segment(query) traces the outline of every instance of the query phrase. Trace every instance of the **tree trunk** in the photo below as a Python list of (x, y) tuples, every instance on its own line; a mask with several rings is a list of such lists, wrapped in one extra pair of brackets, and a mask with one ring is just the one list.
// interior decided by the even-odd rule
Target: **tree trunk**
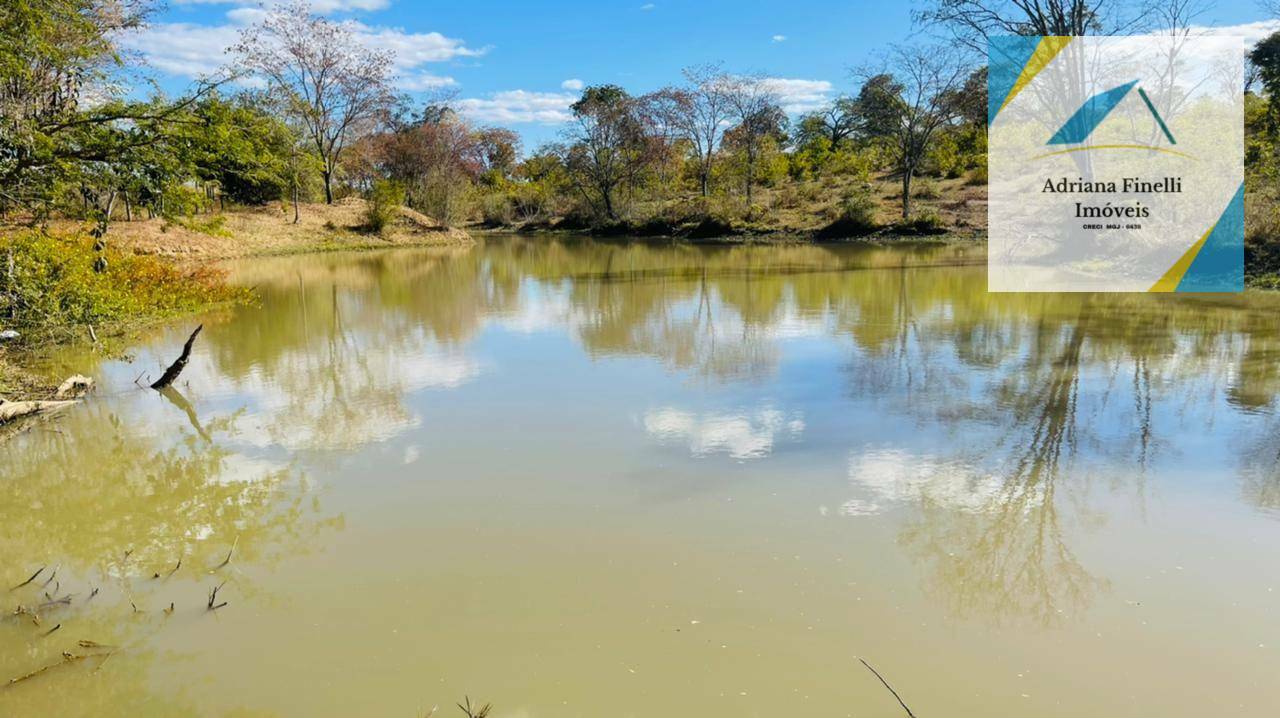
[(109, 193), (105, 211), (105, 219), (109, 222), (111, 219), (115, 203), (117, 196), (117, 192), (113, 190)]
[(333, 204), (334, 199), (331, 185), (332, 179), (332, 172), (326, 169), (322, 172), (325, 194), (326, 204)]
[(299, 211), (299, 188), (297, 183), (295, 181), (292, 188), (292, 197), (294, 213), (293, 224), (298, 224), (300, 216)]
[(602, 195), (607, 217), (610, 219), (617, 219), (613, 208), (612, 193), (610, 189), (602, 186)]
[(910, 213), (910, 188), (913, 171), (912, 169), (904, 169), (902, 176), (902, 219), (905, 221), (909, 219)]
[(132, 213), (132, 205), (127, 192), (122, 192), (122, 198), (124, 202), (126, 215), (126, 221), (130, 222), (133, 220)]

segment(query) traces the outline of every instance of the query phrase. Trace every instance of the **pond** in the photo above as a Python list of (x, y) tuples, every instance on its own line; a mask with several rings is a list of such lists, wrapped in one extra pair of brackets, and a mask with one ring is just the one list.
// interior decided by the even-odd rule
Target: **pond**
[[(0, 631), (0, 682), (0, 715), (422, 716), (459, 714), (456, 701), (493, 702), (493, 716), (906, 716), (862, 659), (875, 668), (919, 717), (1271, 715), (1280, 707), (1280, 428), (1280, 296), (988, 295), (980, 249), (951, 246), (699, 246), (491, 236), (474, 248), (296, 256), (230, 264), (233, 281), (255, 287), (261, 302), (155, 328), (120, 360), (73, 353), (51, 359), (54, 370), (94, 374), (100, 385), (93, 399), (0, 445), (0, 577), (6, 583)], [(197, 321), (206, 325), (182, 379), (164, 395), (138, 386), (163, 371)]]

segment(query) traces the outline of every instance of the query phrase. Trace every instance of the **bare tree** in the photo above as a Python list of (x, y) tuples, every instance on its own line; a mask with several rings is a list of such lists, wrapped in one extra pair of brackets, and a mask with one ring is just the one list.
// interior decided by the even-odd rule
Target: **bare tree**
[(233, 50), (241, 67), (264, 78), (285, 100), (290, 111), (301, 123), (319, 158), (327, 203), (333, 202), (332, 182), (344, 149), (352, 139), (386, 119), (394, 102), (390, 81), (392, 53), (368, 49), (360, 44), (350, 25), (333, 22), (315, 14), (309, 4), (301, 0), (295, 0), (272, 8), (261, 22), (242, 31), (240, 42)]
[(705, 198), (709, 193), (710, 181), (715, 153), (723, 134), (725, 122), (731, 117), (731, 107), (723, 89), (728, 77), (719, 65), (709, 64), (690, 67), (682, 70), (687, 86), (664, 91), (671, 99), (672, 111), (669, 119), (682, 136), (691, 144), (698, 163), (698, 174), (701, 193)]
[(726, 78), (722, 84), (722, 92), (730, 109), (730, 117), (738, 123), (726, 135), (732, 134), (734, 143), (743, 153), (745, 160), (745, 192), (748, 205), (752, 199), (752, 190), (755, 166), (767, 137), (781, 135), (788, 119), (779, 105), (777, 94), (765, 78), (753, 76)]
[(901, 177), (902, 191), (902, 218), (910, 219), (911, 182), (939, 130), (956, 120), (962, 108), (957, 99), (971, 69), (953, 46), (920, 46), (910, 47), (895, 45), (886, 56), (884, 66), (859, 72), (866, 81), (860, 97), (866, 111), (884, 119), (878, 123), (891, 141), (894, 164)]
[[(1164, 3), (1159, 0), (926, 0), (923, 9), (914, 13), (916, 21), (924, 25), (935, 25), (948, 28), (960, 44), (985, 55), (987, 39), (994, 35), (1073, 36), (1120, 34), (1137, 32), (1147, 28), (1152, 19), (1151, 11)], [(1172, 0), (1176, 3), (1187, 0)]]

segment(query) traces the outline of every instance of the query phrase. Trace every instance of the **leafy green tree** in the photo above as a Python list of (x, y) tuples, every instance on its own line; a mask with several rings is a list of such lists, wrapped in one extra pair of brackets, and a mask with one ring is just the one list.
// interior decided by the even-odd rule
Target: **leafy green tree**
[(637, 102), (621, 87), (614, 85), (586, 87), (580, 99), (571, 106), (574, 121), (564, 134), (567, 143), (561, 150), (561, 156), (574, 187), (598, 213), (610, 220), (618, 220), (617, 193), (620, 186), (634, 181), (643, 170), (647, 159), (644, 143), (644, 124)]

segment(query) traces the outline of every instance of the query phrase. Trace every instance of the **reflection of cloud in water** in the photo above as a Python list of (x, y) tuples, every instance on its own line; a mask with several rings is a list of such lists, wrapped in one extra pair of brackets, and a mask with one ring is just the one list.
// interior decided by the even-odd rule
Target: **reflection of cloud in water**
[(952, 509), (969, 512), (981, 512), (998, 498), (1003, 483), (995, 475), (982, 475), (965, 462), (912, 453), (899, 449), (872, 449), (850, 455), (848, 476), (852, 485), (872, 495), (850, 499), (841, 506), (840, 513), (847, 516), (868, 515), (882, 512), (886, 503), (915, 503), (923, 500)]
[(452, 389), (467, 383), (480, 373), (479, 363), (464, 354), (428, 349), (402, 354), (382, 348), (361, 347), (356, 356), (318, 366), (313, 356), (301, 352), (283, 357), (275, 368), (274, 377), (293, 377), (287, 384), (254, 370), (237, 382), (237, 391), (253, 398), (252, 410), (244, 418), (237, 439), (249, 445), (263, 447), (277, 444), (289, 449), (355, 447), (368, 443), (388, 440), (420, 424), (422, 419), (401, 401), (406, 394), (426, 389)]
[(709, 413), (699, 414), (668, 407), (646, 412), (643, 421), (646, 432), (664, 442), (687, 442), (692, 456), (704, 456), (716, 453), (724, 453), (736, 459), (762, 458), (772, 452), (776, 439), (798, 439), (806, 426), (797, 413), (788, 417), (776, 409), (764, 408), (748, 414)]

